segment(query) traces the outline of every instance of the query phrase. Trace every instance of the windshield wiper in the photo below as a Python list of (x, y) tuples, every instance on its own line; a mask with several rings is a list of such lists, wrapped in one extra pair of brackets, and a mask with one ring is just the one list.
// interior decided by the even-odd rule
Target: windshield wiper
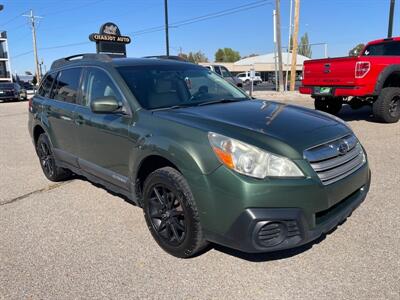
[(168, 110), (173, 109), (185, 108), (186, 107), (193, 106), (193, 104), (183, 104), (179, 105), (176, 105), (164, 107), (156, 108), (152, 109), (152, 111)]
[(241, 101), (248, 100), (247, 98), (233, 99), (235, 98), (228, 99), (230, 98), (222, 98), (224, 99), (220, 99), (211, 101), (203, 102), (196, 105), (198, 106), (202, 106), (214, 104), (223, 103), (237, 102)]

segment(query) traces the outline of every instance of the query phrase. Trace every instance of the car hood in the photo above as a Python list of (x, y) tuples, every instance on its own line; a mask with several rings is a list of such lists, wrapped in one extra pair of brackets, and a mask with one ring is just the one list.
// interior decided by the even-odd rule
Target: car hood
[[(159, 117), (168, 119), (195, 127), (229, 136), (275, 152), (282, 152), (282, 143), (301, 155), (304, 150), (331, 140), (339, 138), (352, 132), (348, 126), (342, 121), (334, 116), (293, 105), (288, 105), (270, 101), (258, 100), (251, 100), (237, 102), (216, 104), (155, 112)], [(288, 150), (283, 154), (294, 157), (293, 151)]]

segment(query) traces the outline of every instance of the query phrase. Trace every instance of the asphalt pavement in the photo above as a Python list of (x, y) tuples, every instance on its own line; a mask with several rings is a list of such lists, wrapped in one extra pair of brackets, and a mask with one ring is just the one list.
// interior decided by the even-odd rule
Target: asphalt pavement
[[(400, 124), (380, 124), (374, 122), (369, 107), (355, 112), (345, 108), (340, 116), (349, 123), (367, 150), (373, 177), (370, 193), (364, 203), (338, 228), (316, 242), (298, 249), (275, 253), (254, 255), (242, 253), (219, 246), (213, 246), (200, 256), (185, 260), (175, 258), (163, 252), (152, 238), (146, 226), (141, 209), (83, 179), (76, 179), (59, 184), (50, 183), (42, 173), (27, 130), (28, 103), (0, 103), (0, 299), (73, 299), (82, 298), (143, 299), (371, 299), (400, 299), (400, 131)], [(311, 101), (306, 97), (259, 94), (263, 98), (292, 98), (284, 101), (311, 107)]]

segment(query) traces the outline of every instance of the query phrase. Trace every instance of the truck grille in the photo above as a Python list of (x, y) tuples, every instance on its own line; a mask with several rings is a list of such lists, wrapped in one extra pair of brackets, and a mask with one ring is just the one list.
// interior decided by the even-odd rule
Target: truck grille
[(354, 135), (349, 135), (325, 144), (314, 147), (305, 151), (304, 154), (305, 158), (310, 162), (311, 166), (315, 171), (323, 184), (328, 185), (346, 177), (360, 168), (366, 161), (364, 152), (360, 144)]

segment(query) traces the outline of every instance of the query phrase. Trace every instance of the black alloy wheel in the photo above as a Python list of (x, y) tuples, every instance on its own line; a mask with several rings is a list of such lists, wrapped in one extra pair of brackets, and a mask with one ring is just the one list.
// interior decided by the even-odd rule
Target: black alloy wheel
[(55, 182), (66, 180), (70, 178), (72, 174), (69, 170), (59, 167), (58, 167), (48, 138), (46, 134), (42, 133), (39, 137), (36, 143), (36, 150), (43, 172), (48, 179)]
[(38, 143), (37, 147), (37, 151), (42, 168), (44, 173), (45, 173), (46, 177), (51, 177), (54, 175), (55, 169), (55, 161), (53, 155), (47, 142), (43, 139), (41, 139)]
[(179, 246), (185, 238), (186, 232), (186, 226), (184, 209), (181, 203), (182, 200), (173, 192), (164, 185), (162, 184), (158, 184), (153, 186), (148, 204), (148, 208), (152, 226), (164, 242), (172, 246)]
[(143, 190), (143, 207), (145, 219), (148, 227), (153, 237), (160, 247), (168, 253), (179, 258), (188, 258), (200, 253), (208, 244), (204, 237), (203, 229), (200, 223), (199, 213), (192, 193), (187, 182), (181, 173), (177, 170), (171, 167), (165, 167), (154, 171), (145, 179)]
[(400, 111), (400, 96), (396, 95), (398, 96), (393, 97), (391, 101), (390, 100), (389, 109), (389, 113), (391, 117), (395, 118), (399, 115)]

